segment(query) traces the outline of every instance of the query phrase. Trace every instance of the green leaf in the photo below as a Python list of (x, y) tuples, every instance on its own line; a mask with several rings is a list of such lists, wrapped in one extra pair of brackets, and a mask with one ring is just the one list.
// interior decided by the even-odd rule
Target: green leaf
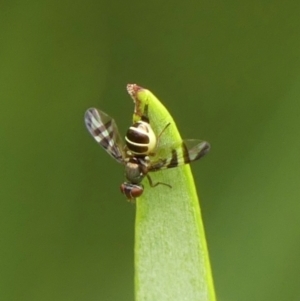
[[(151, 173), (152, 182), (162, 182), (172, 185), (172, 189), (161, 184), (152, 189), (149, 185), (147, 180), (142, 181), (145, 187), (143, 195), (137, 199), (136, 206), (135, 245), (135, 301), (142, 301), (212, 301), (216, 300), (203, 224), (200, 212), (199, 202), (191, 170), (189, 164), (181, 167)], [(150, 123), (155, 133), (160, 133), (167, 123), (172, 123), (162, 135), (160, 148), (175, 142), (181, 142), (181, 138), (174, 121), (167, 110), (161, 103), (150, 91), (134, 85), (128, 85), (128, 91), (135, 103), (134, 121), (138, 120), (145, 105), (148, 104)]]

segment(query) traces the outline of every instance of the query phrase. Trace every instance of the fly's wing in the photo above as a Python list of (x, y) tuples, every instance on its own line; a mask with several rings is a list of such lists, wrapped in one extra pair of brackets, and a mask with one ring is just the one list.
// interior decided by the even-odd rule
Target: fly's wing
[(208, 142), (199, 140), (185, 140), (180, 143), (176, 143), (170, 147), (164, 147), (164, 149), (158, 151), (158, 152), (153, 159), (150, 159), (150, 164), (149, 171), (155, 171), (184, 165), (190, 163), (199, 159), (203, 157), (210, 149), (210, 145)]
[(121, 138), (116, 124), (114, 120), (109, 116), (103, 112), (95, 108), (91, 108), (86, 111), (85, 116), (85, 123), (87, 128), (90, 133), (94, 138), (108, 153), (110, 155), (120, 163), (123, 163), (124, 156), (122, 139)]

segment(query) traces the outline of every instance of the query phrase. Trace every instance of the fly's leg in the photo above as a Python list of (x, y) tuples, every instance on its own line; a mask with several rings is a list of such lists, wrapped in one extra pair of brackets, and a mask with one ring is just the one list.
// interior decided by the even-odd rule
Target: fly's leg
[[(146, 122), (150, 124), (150, 122), (148, 114), (148, 109), (149, 105), (147, 104), (145, 104), (143, 113), (141, 117), (141, 120)], [(156, 149), (158, 149), (160, 142), (162, 134), (163, 134), (168, 127), (169, 127), (171, 123), (170, 122), (165, 125), (165, 126), (161, 131), (157, 137)], [(156, 154), (154, 153), (149, 154), (152, 156), (153, 156)]]
[(151, 187), (155, 187), (159, 185), (164, 185), (170, 188), (172, 188), (172, 186), (166, 183), (160, 182), (153, 183), (153, 182), (150, 176), (148, 174), (146, 175), (148, 180)]
[[(165, 130), (171, 125), (170, 121), (169, 123), (165, 125), (165, 126), (157, 137), (157, 141), (155, 149), (159, 149), (159, 146), (161, 139), (162, 134), (166, 131)], [(156, 153), (154, 152), (149, 153), (150, 156), (155, 156)]]
[(148, 114), (148, 104), (145, 104), (143, 114), (142, 112), (141, 120), (146, 122), (149, 123), (150, 123), (150, 122)]
[(169, 121), (169, 123), (165, 125), (165, 126), (157, 137), (157, 143), (156, 148), (158, 148), (160, 143), (160, 140), (162, 135), (165, 131), (170, 125), (171, 124)]

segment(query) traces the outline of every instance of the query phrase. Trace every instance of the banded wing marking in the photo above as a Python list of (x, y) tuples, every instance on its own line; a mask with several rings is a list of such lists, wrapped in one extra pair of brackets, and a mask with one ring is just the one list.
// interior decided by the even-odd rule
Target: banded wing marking
[(115, 159), (122, 164), (124, 156), (122, 140), (119, 133), (117, 126), (114, 120), (109, 116), (103, 112), (95, 108), (91, 108), (86, 111), (85, 116), (85, 123), (87, 128), (90, 133), (99, 144)]
[(159, 157), (150, 164), (149, 171), (156, 171), (164, 169), (172, 168), (184, 165), (190, 163), (199, 159), (205, 155), (210, 149), (210, 145), (208, 142), (199, 140), (185, 140), (180, 143), (170, 147), (170, 151), (168, 156), (164, 158), (163, 157)]

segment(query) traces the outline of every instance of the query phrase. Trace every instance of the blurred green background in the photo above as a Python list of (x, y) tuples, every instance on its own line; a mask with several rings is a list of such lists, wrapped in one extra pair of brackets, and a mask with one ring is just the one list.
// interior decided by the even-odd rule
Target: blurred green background
[(31, 1), (1, 1), (0, 6), (0, 72), (1, 130), (0, 249), (0, 300), (6, 301), (133, 300), (133, 256), (135, 207), (127, 203), (118, 190), (123, 178), (123, 169), (108, 156), (91, 138), (85, 128), (83, 120), (84, 111), (91, 106), (99, 107), (115, 118), (123, 135), (131, 121), (133, 105), (125, 89), (126, 83), (136, 83), (149, 89), (163, 101), (175, 119), (183, 137), (205, 139), (213, 145), (210, 155), (192, 167), (200, 197), (217, 294), (220, 301), (265, 301), (299, 300), (300, 254), (299, 150), (300, 68), (300, 1), (294, 1), (175, 1), (171, 2), (153, 1)]

